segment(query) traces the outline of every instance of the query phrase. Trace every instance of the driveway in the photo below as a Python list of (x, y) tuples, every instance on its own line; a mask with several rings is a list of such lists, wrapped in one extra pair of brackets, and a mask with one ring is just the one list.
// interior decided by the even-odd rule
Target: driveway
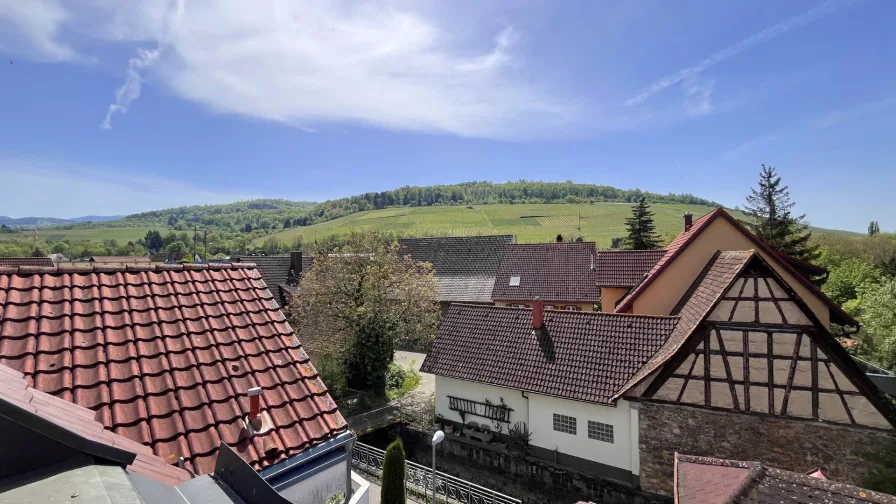
[[(426, 373), (421, 373), (421, 379), (419, 385), (400, 400), (402, 409), (406, 411), (412, 412), (414, 419), (418, 418), (425, 423), (430, 422), (431, 418), (425, 418), (432, 415), (430, 407), (434, 399), (435, 389), (435, 379), (434, 375)], [(426, 357), (426, 353), (402, 351), (395, 351), (394, 362), (405, 367), (412, 362), (415, 370), (419, 372), (423, 361)]]

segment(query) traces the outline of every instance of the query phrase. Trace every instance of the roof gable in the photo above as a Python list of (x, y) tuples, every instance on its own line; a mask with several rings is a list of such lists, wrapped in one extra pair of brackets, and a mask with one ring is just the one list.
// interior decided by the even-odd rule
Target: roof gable
[(618, 303), (615, 312), (626, 312), (631, 309), (636, 298), (640, 296), (656, 279), (667, 268), (718, 218), (723, 218), (753, 243), (757, 249), (763, 251), (769, 258), (786, 271), (813, 295), (820, 299), (831, 310), (831, 321), (841, 325), (858, 326), (858, 322), (832, 301), (815, 285), (795, 269), (790, 260), (766, 245), (736, 219), (720, 207), (694, 221), (690, 229), (682, 233), (672, 241), (666, 249), (666, 253), (649, 272), (647, 277), (624, 298)]
[(609, 403), (621, 385), (631, 377), (668, 337), (678, 318), (600, 313), (544, 310), (544, 330), (533, 331), (531, 310), (501, 307), (452, 304), (440, 323), (437, 337), (420, 370), (433, 374), (588, 402)]
[(492, 300), (531, 300), (539, 297), (545, 301), (580, 302), (599, 302), (599, 290), (596, 284), (596, 270), (594, 264), (596, 253), (596, 245), (592, 242), (563, 242), (542, 244), (517, 244), (505, 245), (491, 295)]
[[(94, 411), (107, 429), (147, 446), (171, 464), (183, 455), (187, 467), (199, 475), (212, 472), (220, 442), (236, 447), (247, 462), (257, 469), (274, 464), (346, 430), (346, 424), (284, 316), (252, 265), (97, 266), (73, 268), (0, 268), (0, 363), (22, 372), (30, 386)], [(248, 388), (262, 387), (262, 409), (269, 415), (272, 429), (266, 435), (249, 437), (242, 420), (248, 412)]]

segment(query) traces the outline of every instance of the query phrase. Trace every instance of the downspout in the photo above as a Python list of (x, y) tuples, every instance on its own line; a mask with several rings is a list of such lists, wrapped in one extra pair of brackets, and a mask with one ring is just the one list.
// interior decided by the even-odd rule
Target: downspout
[(527, 396), (525, 391), (521, 390), (521, 396), (526, 399), (527, 403), (527, 417), (526, 426), (528, 430), (531, 427), (529, 422), (530, 420), (530, 410), (529, 397)]

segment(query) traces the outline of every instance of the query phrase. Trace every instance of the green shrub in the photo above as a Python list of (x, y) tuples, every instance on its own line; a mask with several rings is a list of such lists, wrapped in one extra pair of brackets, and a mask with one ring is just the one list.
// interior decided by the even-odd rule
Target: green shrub
[(334, 399), (340, 399), (345, 395), (347, 388), (347, 381), (344, 361), (338, 354), (326, 354), (315, 358), (313, 362), (321, 379)]
[(388, 446), (384, 457), (382, 477), (381, 500), (382, 504), (406, 504), (405, 476), (405, 454), (402, 442), (400, 437)]
[(393, 362), (389, 366), (386, 373), (386, 387), (388, 399), (393, 400), (403, 396), (415, 388), (420, 383), (420, 376), (413, 367), (413, 360), (407, 367), (403, 367)]

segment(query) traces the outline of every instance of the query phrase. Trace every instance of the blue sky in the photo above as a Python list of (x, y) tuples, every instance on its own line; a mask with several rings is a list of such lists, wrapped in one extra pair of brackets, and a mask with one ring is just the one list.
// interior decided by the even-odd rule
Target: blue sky
[(321, 200), (401, 186), (484, 180), (570, 180), (665, 192), (689, 192), (733, 206), (741, 205), (763, 162), (777, 166), (799, 207), (814, 225), (863, 231), (871, 218), (896, 231), (896, 141), (896, 33), (892, 29), (896, 3), (882, 0), (609, 2), (473, 1), (445, 2), (407, 1), (362, 3), (319, 0), (209, 3), (153, 0), (29, 1), (0, 0), (0, 186), (0, 215), (72, 217), (89, 214), (121, 214), (177, 205), (224, 202), (253, 197)]

